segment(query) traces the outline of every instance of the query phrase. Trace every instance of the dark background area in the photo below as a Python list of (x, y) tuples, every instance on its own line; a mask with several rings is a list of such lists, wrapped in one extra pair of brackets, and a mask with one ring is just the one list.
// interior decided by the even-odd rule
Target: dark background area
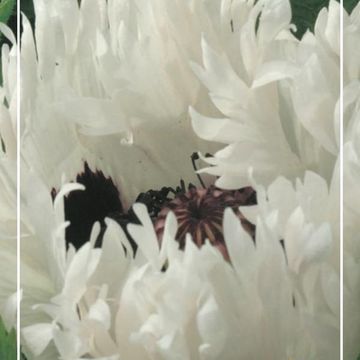
[(344, 7), (347, 11), (348, 13), (352, 11), (354, 7), (358, 4), (359, 0), (344, 0)]
[[(12, 30), (16, 36), (16, 0), (0, 0), (0, 22), (6, 23)], [(0, 36), (0, 45), (7, 41), (1, 34)]]

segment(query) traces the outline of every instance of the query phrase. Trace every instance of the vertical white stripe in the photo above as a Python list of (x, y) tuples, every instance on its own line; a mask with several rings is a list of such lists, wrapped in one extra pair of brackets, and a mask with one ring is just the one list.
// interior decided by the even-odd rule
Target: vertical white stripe
[(22, 0), (17, 0), (16, 10), (17, 12), (17, 87), (16, 91), (17, 99), (17, 107), (16, 116), (17, 122), (16, 127), (17, 149), (17, 204), (17, 317), (16, 321), (17, 325), (17, 360), (20, 360), (21, 355), (20, 338), (20, 304), (21, 300), (20, 293), (21, 286), (20, 281), (20, 215), (21, 217), (20, 208), (20, 95), (21, 97), (20, 90), (20, 28), (20, 1)]
[(340, 85), (340, 150), (340, 214), (340, 359), (343, 360), (343, 343), (344, 345), (343, 338), (343, 276), (343, 210), (343, 193), (344, 195), (343, 180), (344, 169), (343, 162), (343, 108), (343, 90), (344, 86), (343, 69), (344, 60), (343, 43), (343, 16), (344, 12), (343, 7), (343, 0), (340, 0), (341, 9), (340, 14)]

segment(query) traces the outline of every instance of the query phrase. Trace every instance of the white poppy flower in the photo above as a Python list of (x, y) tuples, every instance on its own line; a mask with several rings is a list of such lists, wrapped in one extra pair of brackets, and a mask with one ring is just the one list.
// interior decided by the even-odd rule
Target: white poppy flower
[[(338, 8), (333, 4), (319, 18), (315, 35), (309, 34), (300, 42), (291, 33), (291, 12), (288, 0), (264, 1), (192, 0), (188, 1), (142, 0), (81, 1), (80, 8), (77, 0), (34, 0), (36, 21), (34, 36), (27, 18), (23, 18), (21, 50), (22, 88), (22, 171), (23, 222), (21, 263), (23, 292), (22, 315), (24, 349), (29, 359), (245, 359), (335, 359), (339, 352), (339, 296), (337, 172), (336, 93), (332, 87), (324, 95), (331, 112), (322, 114), (320, 127), (312, 122), (323, 101), (317, 99), (308, 114), (302, 114), (300, 92), (309, 86), (309, 94), (316, 91), (301, 73), (318, 75), (321, 89), (326, 87), (322, 66), (337, 68), (336, 35), (331, 33)], [(204, 161), (214, 165), (206, 170), (211, 176), (198, 177), (191, 162), (191, 153), (215, 153), (223, 143), (230, 145)], [(147, 205), (136, 204), (130, 208), (136, 199)], [(256, 184), (256, 192), (247, 186)], [(254, 180), (249, 178), (250, 165)]]

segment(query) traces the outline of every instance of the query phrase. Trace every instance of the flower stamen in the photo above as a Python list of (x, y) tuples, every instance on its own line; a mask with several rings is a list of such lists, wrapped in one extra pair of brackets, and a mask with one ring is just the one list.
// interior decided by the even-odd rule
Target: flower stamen
[(239, 209), (239, 206), (247, 206), (256, 204), (256, 192), (250, 187), (243, 188), (239, 190), (222, 190), (212, 185), (207, 188), (197, 188), (193, 186), (189, 187), (188, 191), (184, 193), (180, 192), (176, 194), (174, 199), (168, 202), (159, 213), (155, 221), (155, 230), (161, 243), (164, 230), (165, 219), (170, 210), (174, 213), (178, 222), (178, 228), (176, 238), (179, 243), (180, 248), (184, 250), (185, 244), (186, 234), (190, 233), (195, 244), (200, 248), (204, 243), (207, 238), (213, 246), (218, 248), (226, 260), (230, 260), (224, 240), (222, 226), (224, 210), (230, 206), (241, 221), (243, 227), (252, 237), (255, 241), (255, 226), (246, 219)]

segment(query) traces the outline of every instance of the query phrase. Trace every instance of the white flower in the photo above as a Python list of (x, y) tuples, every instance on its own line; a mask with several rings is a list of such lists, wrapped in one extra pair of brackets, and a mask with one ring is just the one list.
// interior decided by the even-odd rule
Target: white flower
[[(80, 9), (77, 0), (35, 0), (36, 25), (34, 37), (28, 20), (24, 18), (21, 48), (22, 86), (22, 131), (21, 138), (23, 175), (22, 283), (24, 293), (22, 305), (23, 345), (29, 359), (218, 359), (335, 359), (339, 353), (338, 174), (337, 168), (338, 142), (336, 105), (338, 93), (324, 78), (324, 69), (338, 69), (337, 34), (333, 34), (338, 6), (333, 2), (319, 17), (315, 35), (309, 33), (299, 42), (291, 33), (291, 12), (288, 0), (264, 1), (195, 0), (172, 2), (161, 0), (110, 0), (106, 2), (82, 1)], [(171, 211), (161, 225), (154, 220), (151, 205), (134, 204), (135, 218), (130, 219), (128, 209), (140, 193), (166, 186), (177, 187), (181, 181), (200, 185), (189, 156), (194, 152), (211, 153), (220, 149), (221, 144), (229, 145), (204, 161), (214, 165), (206, 170), (211, 176), (204, 177), (206, 189), (197, 189), (195, 195), (201, 197), (215, 183), (221, 189), (236, 189), (249, 185), (256, 186), (258, 206), (241, 206), (236, 201), (225, 211), (222, 247), (227, 248), (228, 261), (211, 245), (213, 232), (204, 226), (203, 236), (187, 234), (180, 250), (176, 219)], [(81, 197), (81, 191), (95, 193), (102, 202), (116, 202), (114, 208), (87, 221), (82, 215), (98, 209), (98, 203), (86, 202), (79, 210), (72, 204), (74, 197)], [(91, 235), (74, 233), (81, 241), (75, 245), (67, 232), (78, 221), (92, 229)], [(320, 87), (323, 97), (315, 97), (307, 114), (303, 113), (301, 93), (316, 94)], [(112, 188), (110, 201), (95, 183), (95, 177)], [(225, 201), (216, 219), (206, 220), (218, 229), (221, 225)], [(256, 233), (246, 232), (242, 214), (256, 226)], [(308, 78), (315, 76), (319, 79), (315, 90)], [(215, 189), (212, 200), (226, 191)], [(320, 116), (321, 122), (314, 123), (314, 116)], [(330, 111), (321, 112), (324, 103)]]

